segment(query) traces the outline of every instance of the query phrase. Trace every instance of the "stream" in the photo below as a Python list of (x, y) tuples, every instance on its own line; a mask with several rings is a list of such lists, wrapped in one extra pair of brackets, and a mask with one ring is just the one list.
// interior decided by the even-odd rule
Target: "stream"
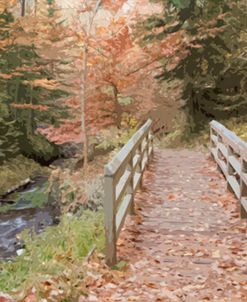
[(33, 183), (29, 184), (24, 188), (5, 196), (4, 198), (0, 199), (0, 260), (8, 260), (22, 252), (23, 247), (23, 243), (17, 239), (17, 235), (25, 229), (33, 229), (37, 234), (43, 231), (45, 227), (56, 224), (57, 222), (58, 211), (52, 206), (48, 205), (48, 195), (47, 191), (48, 183), (47, 178), (41, 177), (36, 179)]

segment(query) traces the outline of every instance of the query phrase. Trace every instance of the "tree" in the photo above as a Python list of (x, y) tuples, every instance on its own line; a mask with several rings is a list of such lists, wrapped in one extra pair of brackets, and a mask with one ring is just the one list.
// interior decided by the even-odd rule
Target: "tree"
[[(54, 73), (45, 66), (50, 63), (49, 58), (40, 57), (41, 49), (41, 42), (39, 45), (38, 40), (34, 27), (28, 27), (25, 23), (25, 19), (30, 17), (24, 17), (15, 21), (11, 13), (6, 10), (7, 6), (2, 6), (3, 10), (0, 15), (0, 22), (1, 26), (0, 31), (1, 42), (0, 49), (0, 85), (1, 89), (0, 102), (0, 114), (3, 120), (7, 120), (13, 129), (15, 127), (17, 132), (21, 132), (25, 135), (22, 138), (22, 143), (32, 141), (32, 145), (35, 144), (35, 139), (38, 138), (37, 128), (44, 123), (50, 123), (54, 124), (58, 123), (60, 118), (65, 116), (66, 112), (65, 106), (57, 105), (56, 100), (66, 95), (63, 91), (63, 87), (57, 80), (53, 79)], [(12, 135), (13, 139), (17, 136)], [(36, 25), (36, 31), (38, 26)]]
[(164, 18), (155, 18), (149, 19), (148, 24), (149, 30), (159, 29), (159, 34), (150, 33), (146, 38), (147, 40), (158, 39), (163, 40), (175, 33), (183, 32), (184, 40), (180, 47), (177, 49), (176, 54), (172, 59), (163, 63), (164, 71), (159, 77), (160, 80), (180, 79), (183, 83), (183, 91), (182, 96), (186, 101), (185, 109), (188, 113), (188, 117), (190, 122), (190, 131), (200, 130), (208, 119), (222, 119), (246, 114), (246, 81), (247, 83), (246, 71), (247, 63), (244, 57), (246, 53), (246, 20), (247, 16), (243, 0), (234, 2), (230, 1), (196, 1), (190, 0), (186, 1), (174, 0), (168, 1), (172, 10), (166, 10)]

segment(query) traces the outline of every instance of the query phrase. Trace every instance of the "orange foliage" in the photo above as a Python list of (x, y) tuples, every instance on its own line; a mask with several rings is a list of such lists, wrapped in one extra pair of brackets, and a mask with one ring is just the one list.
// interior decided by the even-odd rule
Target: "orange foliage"
[(19, 104), (13, 103), (12, 102), (11, 107), (15, 108), (24, 109), (31, 109), (36, 110), (45, 111), (49, 110), (49, 107), (45, 105), (34, 105), (29, 103)]

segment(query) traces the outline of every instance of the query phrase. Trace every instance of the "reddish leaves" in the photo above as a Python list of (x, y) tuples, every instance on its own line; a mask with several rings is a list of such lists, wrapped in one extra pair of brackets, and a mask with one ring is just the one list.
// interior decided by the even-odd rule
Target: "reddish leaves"
[[(235, 217), (237, 205), (236, 199), (230, 194), (225, 192), (225, 181), (216, 170), (215, 165), (206, 161), (203, 154), (197, 152), (184, 150), (180, 151), (156, 151), (156, 158), (144, 180), (145, 190), (139, 193), (136, 199), (138, 214), (127, 222), (125, 229), (121, 234), (118, 246), (118, 257), (131, 263), (122, 281), (112, 280), (110, 281), (118, 286), (113, 288), (107, 286), (107, 281), (99, 287), (89, 287), (89, 293), (103, 302), (124, 301), (160, 301), (165, 302), (196, 301), (228, 301), (224, 298), (229, 296), (231, 301), (246, 301), (247, 291), (246, 265), (247, 261), (247, 250), (246, 235), (238, 231), (243, 228), (246, 232), (247, 223)], [(142, 219), (138, 224), (140, 215)], [(212, 188), (212, 183), (217, 185)], [(235, 209), (232, 207), (234, 201)]]

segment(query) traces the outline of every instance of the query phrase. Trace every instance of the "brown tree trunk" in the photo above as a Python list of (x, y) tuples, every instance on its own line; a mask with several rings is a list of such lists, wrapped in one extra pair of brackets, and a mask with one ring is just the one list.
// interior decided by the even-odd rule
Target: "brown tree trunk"
[(114, 83), (111, 83), (112, 87), (113, 87), (114, 101), (115, 106), (116, 110), (116, 122), (118, 129), (121, 125), (121, 122), (122, 108), (118, 101), (118, 95), (119, 93), (117, 87)]
[(25, 15), (26, 4), (26, 0), (21, 0), (21, 16), (24, 17)]

